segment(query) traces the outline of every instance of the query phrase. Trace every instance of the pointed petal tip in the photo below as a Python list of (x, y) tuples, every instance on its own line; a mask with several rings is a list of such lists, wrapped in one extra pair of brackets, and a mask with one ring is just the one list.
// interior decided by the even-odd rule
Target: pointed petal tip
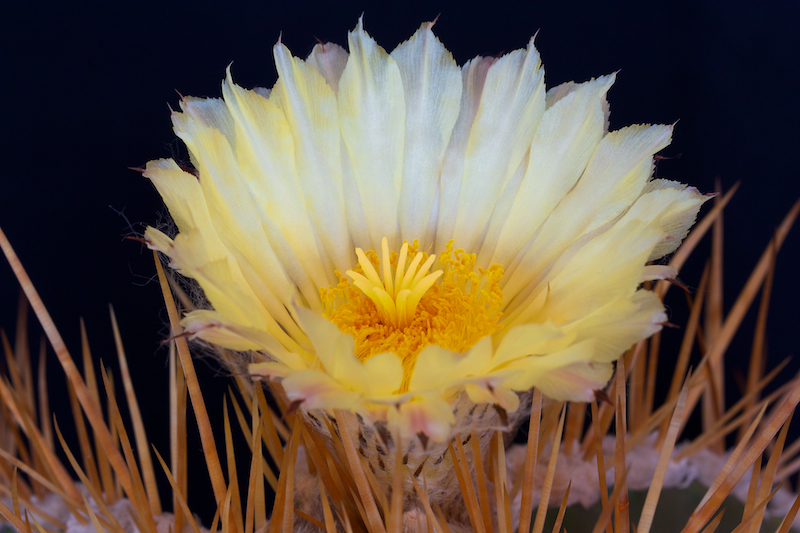
[(232, 77), (231, 66), (232, 68), (233, 61), (231, 61), (226, 67), (226, 73), (225, 78), (223, 81), (223, 87), (227, 84), (232, 84), (234, 83)]

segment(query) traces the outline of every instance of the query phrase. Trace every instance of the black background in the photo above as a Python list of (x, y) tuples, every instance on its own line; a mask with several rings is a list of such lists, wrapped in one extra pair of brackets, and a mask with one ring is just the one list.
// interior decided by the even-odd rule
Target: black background
[[(799, 142), (797, 8), (781, 3), (759, 6), (719, 2), (589, 3), (367, 3), (363, 2), (265, 3), (172, 2), (88, 3), (78, 6), (34, 2), (4, 7), (0, 25), (1, 106), (0, 225), (14, 245), (73, 354), (79, 354), (78, 318), (85, 317), (94, 353), (116, 368), (107, 305), (114, 304), (151, 439), (162, 452), (168, 452), (166, 350), (160, 344), (168, 329), (150, 252), (123, 236), (140, 233), (166, 212), (150, 183), (128, 168), (156, 158), (187, 155), (170, 130), (168, 105), (177, 106), (178, 94), (218, 97), (225, 67), (231, 62), (234, 79), (245, 87), (273, 85), (276, 75), (270, 52), (279, 35), (295, 55), (307, 56), (317, 39), (346, 44), (346, 34), (364, 12), (366, 29), (388, 51), (410, 36), (421, 24), (441, 14), (434, 31), (460, 64), (477, 55), (493, 55), (523, 47), (536, 31), (548, 87), (570, 80), (581, 81), (621, 69), (610, 95), (612, 130), (634, 123), (677, 123), (673, 144), (661, 153), (681, 157), (660, 162), (658, 175), (688, 183), (710, 193), (717, 175), (726, 189), (740, 179), (743, 185), (725, 215), (725, 306), (729, 308), (783, 216), (800, 195), (795, 159)], [(800, 259), (800, 228), (788, 237), (779, 258), (769, 324), (769, 367), (798, 351), (799, 284), (794, 271)], [(0, 325), (13, 336), (18, 288), (6, 263), (0, 261)], [(227, 383), (211, 364), (198, 364), (211, 408), (218, 406)], [(729, 369), (743, 368), (750, 351), (751, 315), (729, 350)], [(66, 421), (62, 373), (51, 356), (48, 373), (57, 417)], [(211, 513), (199, 493), (211, 494), (202, 467), (192, 473), (193, 503), (208, 523)], [(687, 284), (696, 285), (707, 247), (702, 247), (681, 275)], [(668, 302), (673, 322), (684, 323), (687, 312), (679, 291)], [(199, 443), (193, 441), (190, 461), (200, 461)], [(784, 381), (800, 367), (795, 360), (783, 376)], [(674, 344), (682, 333), (669, 331), (664, 336)], [(661, 358), (669, 366), (669, 351)], [(727, 383), (734, 398), (735, 383)]]

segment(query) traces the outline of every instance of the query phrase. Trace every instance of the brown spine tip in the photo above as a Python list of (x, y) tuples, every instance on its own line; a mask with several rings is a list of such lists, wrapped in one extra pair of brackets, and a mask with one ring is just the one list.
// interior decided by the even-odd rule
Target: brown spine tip
[(422, 444), (423, 450), (426, 450), (429, 439), (428, 436), (423, 433), (424, 432), (418, 432), (417, 436)]
[(189, 331), (185, 331), (181, 333), (163, 340), (161, 344), (163, 344), (161, 345), (167, 344), (180, 338), (184, 338), (189, 337), (193, 334)]
[(418, 478), (428, 458), (428, 456), (427, 455), (420, 465), (417, 468), (414, 473), (414, 478)]
[(604, 389), (598, 389), (594, 391), (595, 399), (599, 402), (604, 402), (610, 405), (614, 405), (610, 398)]
[(507, 411), (502, 407), (494, 403), (493, 407), (497, 413), (500, 418), (503, 425), (507, 426), (509, 422)]
[(682, 281), (677, 278), (665, 278), (666, 280), (667, 281), (673, 284), (682, 289), (687, 293), (691, 293), (691, 291)]
[(287, 417), (295, 413), (303, 402), (305, 400), (299, 399), (301, 400), (295, 400), (289, 404), (287, 408), (285, 413), (281, 416), (281, 421), (285, 421)]

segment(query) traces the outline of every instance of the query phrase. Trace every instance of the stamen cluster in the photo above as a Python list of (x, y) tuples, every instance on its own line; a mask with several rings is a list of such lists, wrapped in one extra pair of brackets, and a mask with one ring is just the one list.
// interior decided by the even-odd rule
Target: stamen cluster
[[(438, 257), (417, 251), (419, 242), (404, 243), (399, 254), (389, 251), (384, 238), (381, 262), (375, 252), (356, 250), (360, 261), (358, 271), (348, 271), (347, 275), (355, 281), (351, 282), (339, 274), (340, 282), (336, 287), (322, 288), (321, 294), (325, 307), (325, 314), (342, 332), (354, 335), (356, 355), (362, 362), (379, 353), (391, 352), (400, 356), (403, 362), (404, 378), (402, 392), (406, 389), (418, 355), (428, 345), (435, 344), (454, 351), (465, 352), (479, 340), (500, 330), (502, 292), (498, 283), (503, 273), (502, 267), (496, 264), (486, 270), (475, 267), (476, 255), (466, 253), (460, 249), (454, 251), (452, 241)], [(405, 325), (401, 326), (395, 321), (389, 306), (384, 304), (393, 292), (399, 297), (406, 290)], [(391, 287), (373, 282), (380, 266), (386, 280), (395, 271), (395, 284)], [(429, 274), (425, 273), (438, 260), (441, 269)], [(407, 303), (413, 301), (413, 309)]]

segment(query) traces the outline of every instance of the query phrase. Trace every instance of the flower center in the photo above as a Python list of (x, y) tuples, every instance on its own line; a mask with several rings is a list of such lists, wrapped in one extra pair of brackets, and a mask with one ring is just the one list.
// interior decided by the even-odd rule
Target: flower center
[[(340, 280), (338, 286), (320, 289), (326, 315), (342, 332), (354, 335), (357, 358), (365, 360), (379, 353), (392, 352), (400, 356), (404, 367), (404, 390), (407, 386), (418, 354), (429, 344), (435, 344), (454, 351), (465, 352), (480, 339), (499, 330), (502, 326), (498, 324), (501, 315), (502, 293), (498, 282), (504, 272), (499, 264), (486, 269), (476, 268), (476, 255), (453, 249), (452, 241), (438, 257), (418, 251), (418, 240), (411, 244), (405, 242), (398, 253), (389, 251), (387, 240), (383, 238), (381, 259), (374, 251), (355, 250), (359, 261), (357, 269), (345, 272), (352, 282), (337, 272)], [(440, 269), (429, 273), (437, 258)]]

